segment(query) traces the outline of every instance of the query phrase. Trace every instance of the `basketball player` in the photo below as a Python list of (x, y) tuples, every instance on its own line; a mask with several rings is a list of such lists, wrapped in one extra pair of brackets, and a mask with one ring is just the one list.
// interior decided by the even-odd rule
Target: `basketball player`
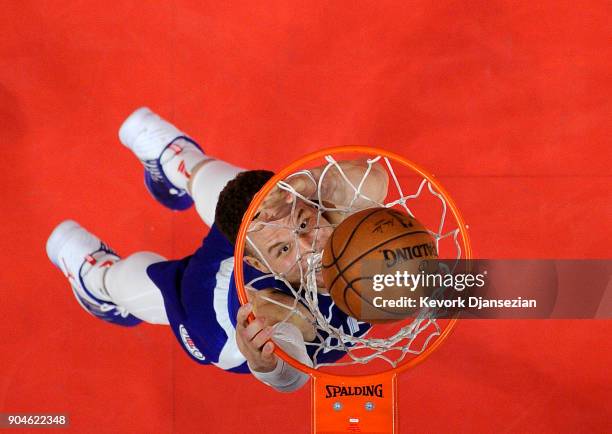
[[(140, 251), (122, 259), (109, 247), (74, 221), (67, 220), (57, 226), (49, 237), (46, 249), (49, 257), (68, 279), (76, 299), (87, 312), (110, 323), (130, 327), (143, 321), (153, 324), (170, 325), (179, 342), (190, 357), (198, 363), (215, 365), (222, 369), (238, 373), (253, 372), (259, 379), (281, 391), (296, 390), (306, 381), (305, 376), (273, 355), (271, 337), (288, 352), (305, 363), (311, 364), (312, 354), (308, 354), (303, 341), (316, 339), (312, 323), (295, 314), (288, 322), (279, 323), (288, 312), (265, 298), (291, 305), (294, 299), (274, 288), (279, 284), (273, 279), (261, 280), (249, 294), (251, 301), (240, 310), (233, 278), (233, 247), (243, 215), (255, 194), (273, 174), (262, 170), (247, 171), (206, 155), (197, 143), (175, 127), (146, 108), (140, 108), (130, 115), (119, 129), (119, 139), (144, 165), (145, 185), (156, 200), (172, 210), (185, 210), (195, 203), (195, 208), (210, 230), (202, 245), (194, 254), (182, 259), (169, 261), (155, 253)], [(259, 256), (246, 254), (245, 279), (268, 271), (268, 265), (275, 270), (286, 270), (288, 281), (299, 281), (298, 270), (294, 263), (294, 236), (287, 230), (265, 226), (254, 235), (255, 247), (264, 254), (266, 265)], [(287, 221), (291, 218), (286, 193), (275, 190), (266, 200), (253, 224), (265, 221)], [(321, 294), (320, 306), (330, 310), (332, 325), (362, 335), (370, 326), (347, 316), (334, 306), (329, 296)], [(345, 182), (338, 182), (339, 174), (329, 174), (320, 199), (341, 205), (349, 202), (354, 195)], [(311, 246), (316, 210), (299, 200), (298, 211), (301, 247)], [(387, 186), (386, 172), (378, 166), (367, 179), (362, 191), (375, 200), (385, 199)], [(340, 163), (349, 179), (360, 180), (367, 166), (364, 162)], [(314, 194), (313, 186), (301, 176), (290, 181), (296, 190), (308, 197)], [(319, 235), (320, 242), (324, 243), (332, 229), (324, 229)], [(259, 319), (247, 325), (246, 318), (253, 310)], [(326, 356), (330, 361), (342, 357), (341, 353), (332, 351)], [(303, 316), (310, 317), (307, 309), (300, 305)], [(361, 199), (363, 206), (371, 206), (371, 202)], [(313, 175), (320, 176), (320, 170), (313, 168)], [(330, 216), (337, 222), (341, 217)]]

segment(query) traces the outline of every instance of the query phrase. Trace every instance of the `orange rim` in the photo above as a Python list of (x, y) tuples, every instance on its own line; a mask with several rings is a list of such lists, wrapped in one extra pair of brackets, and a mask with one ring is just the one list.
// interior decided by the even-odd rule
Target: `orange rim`
[[(279, 181), (285, 178), (310, 161), (331, 154), (358, 152), (371, 155), (378, 155), (399, 161), (428, 180), (444, 198), (458, 225), (462, 236), (462, 243), (465, 254), (465, 259), (471, 259), (472, 255), (468, 232), (461, 213), (449, 194), (433, 175), (415, 163), (396, 153), (368, 146), (338, 146), (319, 150), (306, 155), (290, 164), (272, 177), (254, 197), (243, 218), (236, 241), (234, 259), (234, 274), (240, 303), (244, 306), (248, 301), (244, 281), (243, 261), (244, 249), (248, 227), (254, 216), (259, 205)], [(390, 374), (398, 374), (417, 365), (433, 353), (448, 336), (458, 320), (453, 318), (435, 341), (424, 351), (409, 362), (383, 372)], [(299, 362), (288, 355), (277, 345), (275, 345), (275, 354), (297, 369), (314, 376), (326, 374)], [(371, 377), (373, 374), (346, 374), (346, 376), (357, 377)]]

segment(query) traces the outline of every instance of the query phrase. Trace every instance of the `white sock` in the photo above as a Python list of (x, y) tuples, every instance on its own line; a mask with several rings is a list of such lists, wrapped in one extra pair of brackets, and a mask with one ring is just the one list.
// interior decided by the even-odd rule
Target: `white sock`
[(164, 174), (177, 188), (187, 190), (187, 184), (192, 175), (193, 168), (202, 161), (208, 158), (203, 152), (190, 142), (184, 139), (178, 139), (172, 143), (169, 147), (165, 149), (161, 156), (160, 160)]
[(208, 161), (197, 171), (192, 182), (190, 195), (194, 201), (197, 212), (208, 227), (213, 225), (219, 194), (230, 180), (235, 178), (237, 174), (245, 170), (220, 160)]

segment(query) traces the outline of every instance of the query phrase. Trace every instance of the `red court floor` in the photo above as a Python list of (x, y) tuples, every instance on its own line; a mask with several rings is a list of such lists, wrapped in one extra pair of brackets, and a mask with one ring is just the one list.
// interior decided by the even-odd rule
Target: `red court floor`
[[(1, 218), (0, 412), (65, 412), (71, 416), (70, 433), (305, 433), (309, 431), (309, 396), (307, 388), (292, 395), (280, 395), (251, 378), (197, 365), (186, 357), (167, 327), (144, 325), (127, 330), (91, 319), (75, 302), (62, 275), (47, 260), (43, 246), (50, 231), (63, 218), (75, 218), (123, 254), (147, 249), (171, 257), (188, 255), (207, 231), (194, 212), (172, 213), (159, 206), (144, 192), (140, 165), (118, 142), (117, 130), (125, 116), (138, 106), (147, 104), (199, 140), (208, 153), (245, 167), (277, 169), (305, 153), (329, 145), (374, 145), (398, 152), (433, 171), (451, 192), (470, 226), (475, 256), (499, 258), (609, 258), (612, 208), (610, 136), (611, 7), (609, 1), (477, 2), (210, 2), (178, 0), (150, 2), (3, 1), (0, 16), (0, 134), (5, 171)], [(400, 432), (611, 432), (612, 321), (540, 321), (463, 321), (445, 344), (425, 363), (400, 378)]]

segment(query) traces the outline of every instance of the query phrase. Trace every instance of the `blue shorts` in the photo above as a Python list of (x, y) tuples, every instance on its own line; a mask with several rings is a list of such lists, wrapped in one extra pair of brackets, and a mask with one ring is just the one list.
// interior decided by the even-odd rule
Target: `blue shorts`
[(152, 264), (146, 272), (161, 291), (170, 325), (181, 346), (194, 361), (203, 364), (213, 364), (223, 369), (235, 372), (249, 372), (246, 361), (236, 346), (235, 337), (235, 320), (237, 311), (240, 306), (236, 291), (229, 291), (229, 282), (233, 273), (233, 247), (214, 225), (196, 253), (183, 259)]

